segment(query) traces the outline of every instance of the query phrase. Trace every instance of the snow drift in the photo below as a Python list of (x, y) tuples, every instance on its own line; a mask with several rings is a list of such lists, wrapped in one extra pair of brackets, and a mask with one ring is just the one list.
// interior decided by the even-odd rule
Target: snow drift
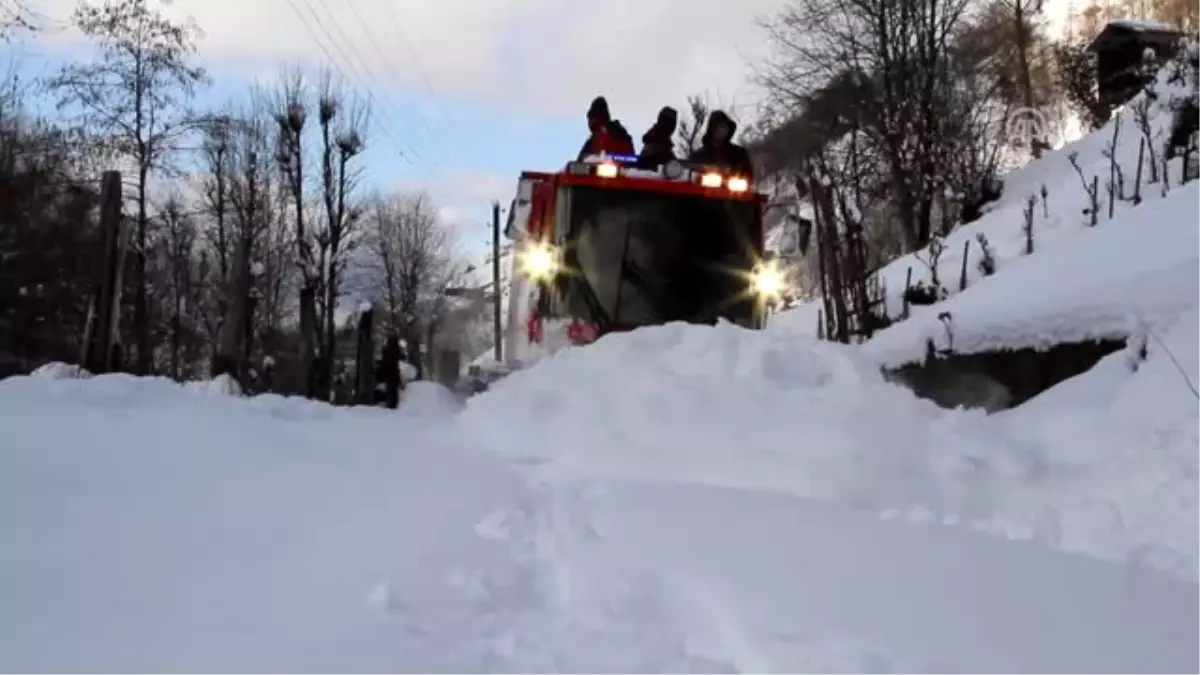
[[(1048, 550), (1035, 542), (1009, 542), (908, 512), (905, 519), (850, 509), (835, 496), (866, 489), (865, 481), (840, 474), (833, 457), (825, 457), (830, 479), (816, 501), (770, 491), (663, 480), (624, 453), (627, 480), (601, 470), (579, 444), (566, 471), (521, 472), (555, 465), (550, 438), (515, 431), (520, 421), (500, 417), (539, 400), (551, 415), (586, 423), (579, 434), (596, 433), (605, 423), (635, 439), (645, 433), (681, 453), (669, 434), (682, 420), (681, 397), (698, 404), (683, 440), (694, 444), (706, 430), (711, 444), (734, 437), (751, 456), (762, 432), (738, 438), (730, 416), (703, 403), (789, 390), (828, 412), (839, 394), (860, 388), (869, 402), (903, 400), (904, 392), (880, 383), (846, 351), (817, 344), (796, 358), (736, 331), (666, 328), (557, 357), (477, 398), (461, 416), (414, 416), (379, 409), (350, 410), (278, 397), (216, 397), (162, 380), (109, 375), (86, 379), (11, 378), (0, 383), (5, 442), (0, 457), (0, 669), (21, 671), (562, 672), (928, 671), (981, 672), (1171, 672), (1197, 669), (1195, 584), (1146, 570)], [(632, 394), (593, 414), (583, 394), (555, 408), (555, 373), (591, 372), (600, 392), (621, 393), (610, 360), (656, 344), (678, 390), (660, 426), (640, 429), (605, 415), (654, 398), (648, 379), (630, 381)], [(903, 430), (875, 456), (897, 455), (874, 466), (861, 447), (856, 456), (869, 476), (902, 484), (877, 498), (880, 503), (913, 489), (903, 479), (921, 453), (900, 445), (912, 431)], [(776, 473), (807, 473), (820, 486), (820, 465), (794, 453), (776, 456)], [(515, 446), (518, 472), (497, 456), (505, 437)], [(953, 473), (944, 465), (913, 477), (929, 485)], [(712, 396), (710, 380), (725, 375), (735, 391)], [(851, 450), (859, 432), (839, 442), (829, 426), (822, 439)], [(794, 422), (821, 431), (821, 422), (793, 414)], [(688, 368), (691, 358), (704, 356), (706, 368)], [(470, 448), (490, 436), (486, 454)], [(1138, 372), (1158, 368), (1152, 355)], [(459, 428), (471, 418), (483, 428)]]

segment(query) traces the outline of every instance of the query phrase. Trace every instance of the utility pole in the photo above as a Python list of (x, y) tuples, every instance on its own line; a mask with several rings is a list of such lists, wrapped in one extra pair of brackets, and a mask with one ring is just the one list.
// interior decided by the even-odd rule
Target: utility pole
[(502, 293), (500, 271), (500, 201), (493, 201), (492, 238), (493, 304), (494, 356), (498, 364), (502, 358), (501, 309), (501, 301)]
[(116, 171), (107, 171), (102, 174), (101, 191), (100, 226), (101, 230), (99, 238), (102, 247), (97, 257), (98, 267), (82, 343), (81, 366), (95, 374), (108, 373), (121, 368), (115, 352), (120, 346), (118, 329), (120, 316), (122, 281), (128, 232), (122, 213), (122, 193), (121, 174)]

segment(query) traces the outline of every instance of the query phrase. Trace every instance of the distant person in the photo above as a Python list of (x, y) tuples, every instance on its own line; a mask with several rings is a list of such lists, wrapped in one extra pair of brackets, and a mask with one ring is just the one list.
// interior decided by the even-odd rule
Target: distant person
[(642, 138), (643, 146), (639, 158), (643, 163), (655, 166), (668, 163), (675, 158), (673, 138), (677, 128), (678, 120), (678, 114), (674, 108), (668, 106), (662, 108), (659, 112), (655, 123)]
[(587, 114), (587, 120), (590, 135), (580, 151), (578, 159), (582, 160), (589, 155), (610, 154), (634, 154), (635, 150), (632, 138), (620, 122), (611, 118), (607, 102), (601, 95), (593, 100)]
[(398, 408), (400, 391), (403, 385), (400, 368), (400, 364), (405, 355), (397, 335), (393, 334), (388, 337), (381, 354), (379, 380), (384, 384), (385, 390), (384, 402), (387, 408), (394, 409)]
[(489, 386), (480, 366), (473, 364), (468, 367), (467, 380), (467, 389), (469, 395), (474, 395), (486, 392)]
[(689, 159), (695, 162), (724, 167), (751, 181), (753, 177), (753, 167), (748, 153), (745, 148), (732, 142), (738, 126), (724, 111), (715, 110), (709, 116), (706, 129), (701, 141), (701, 147), (693, 153)]

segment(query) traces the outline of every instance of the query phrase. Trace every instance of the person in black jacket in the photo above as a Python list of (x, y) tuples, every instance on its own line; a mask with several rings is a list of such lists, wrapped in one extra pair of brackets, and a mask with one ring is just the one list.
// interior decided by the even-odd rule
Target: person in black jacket
[(406, 355), (400, 344), (398, 335), (392, 334), (387, 339), (382, 351), (377, 378), (385, 387), (384, 401), (387, 408), (394, 409), (398, 408), (400, 392), (403, 387), (403, 381), (399, 365)]
[(639, 157), (642, 163), (653, 166), (665, 164), (675, 158), (673, 137), (677, 128), (678, 120), (677, 111), (669, 106), (661, 108), (655, 123), (642, 138), (643, 147)]
[(750, 181), (753, 177), (753, 167), (748, 153), (745, 148), (732, 142), (738, 124), (722, 111), (715, 110), (710, 114), (700, 148), (693, 153), (689, 159), (694, 162), (725, 167)]

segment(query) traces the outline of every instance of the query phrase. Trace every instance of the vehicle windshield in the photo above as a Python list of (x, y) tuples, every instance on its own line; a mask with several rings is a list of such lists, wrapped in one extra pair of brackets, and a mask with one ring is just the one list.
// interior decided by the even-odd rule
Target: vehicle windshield
[(720, 318), (743, 324), (753, 317), (754, 301), (747, 296), (747, 277), (761, 253), (756, 243), (757, 207), (756, 203), (696, 196), (591, 187), (574, 187), (571, 192), (567, 263), (576, 272), (568, 280), (568, 309), (574, 317), (590, 317), (596, 322), (618, 328), (678, 321), (711, 323)]

